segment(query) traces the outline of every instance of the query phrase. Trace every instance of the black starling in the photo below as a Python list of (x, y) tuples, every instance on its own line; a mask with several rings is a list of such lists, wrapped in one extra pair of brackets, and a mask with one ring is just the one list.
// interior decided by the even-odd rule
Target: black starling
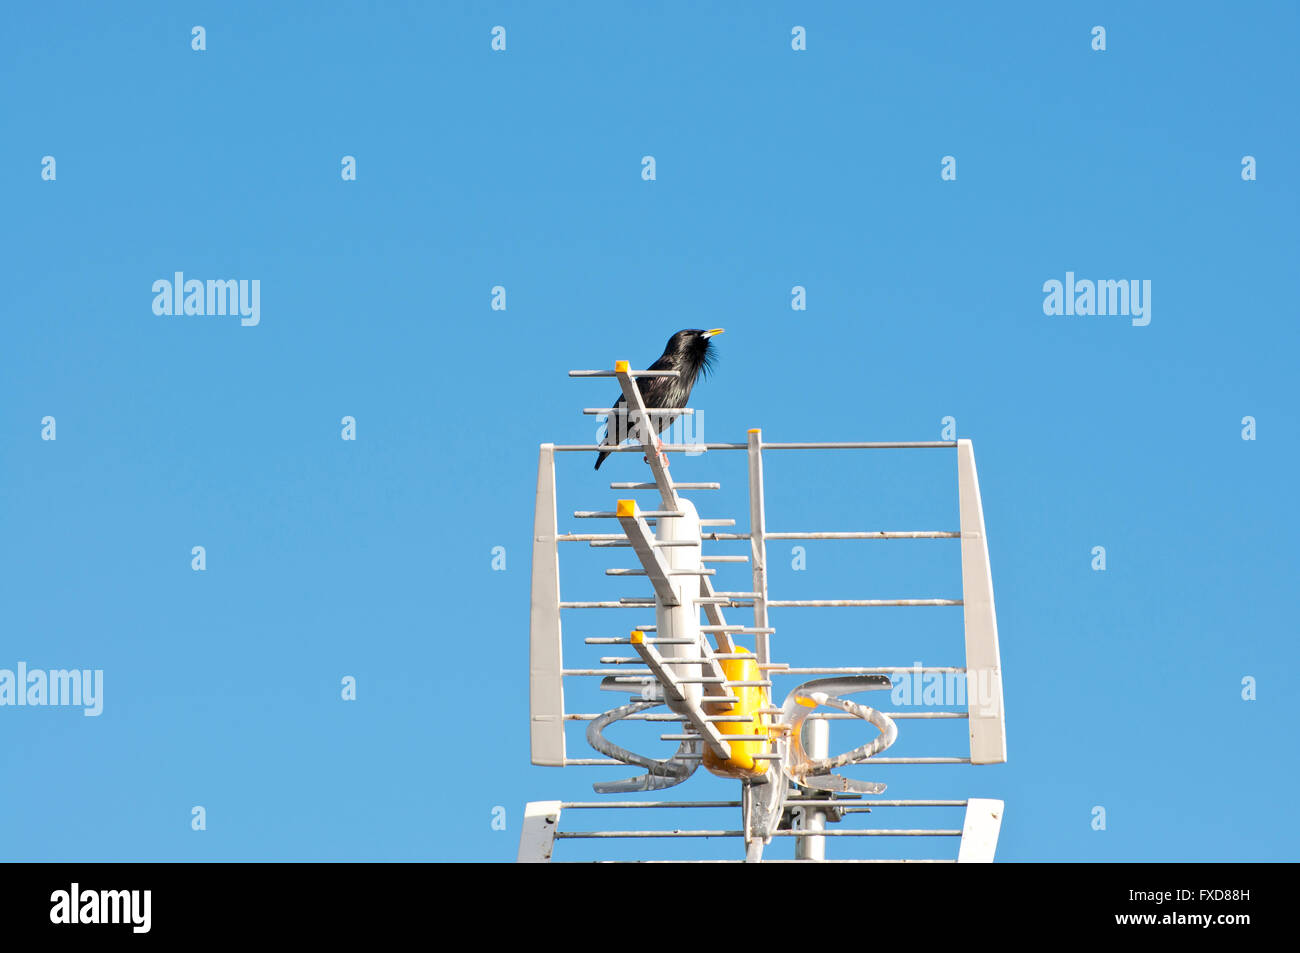
[[(696, 376), (703, 370), (706, 377), (711, 369), (715, 355), (711, 347), (711, 338), (723, 332), (723, 328), (709, 330), (687, 329), (679, 331), (670, 338), (663, 354), (647, 369), (654, 370), (677, 370), (681, 372), (678, 377), (654, 377), (638, 379), (638, 385), (646, 408), (686, 408)], [(607, 433), (602, 445), (618, 446), (625, 437), (634, 437), (637, 433), (637, 421), (627, 419), (625, 398), (620, 394), (609, 418)], [(652, 414), (655, 432), (660, 433), (670, 425), (678, 415)], [(611, 451), (601, 451), (594, 466), (597, 470)]]

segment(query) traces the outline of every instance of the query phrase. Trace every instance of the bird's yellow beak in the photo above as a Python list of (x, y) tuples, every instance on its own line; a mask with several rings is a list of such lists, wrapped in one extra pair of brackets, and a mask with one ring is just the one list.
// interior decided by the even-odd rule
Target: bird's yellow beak
[(705, 335), (706, 337), (710, 337), (722, 334), (725, 329), (721, 328), (714, 329), (706, 330)]

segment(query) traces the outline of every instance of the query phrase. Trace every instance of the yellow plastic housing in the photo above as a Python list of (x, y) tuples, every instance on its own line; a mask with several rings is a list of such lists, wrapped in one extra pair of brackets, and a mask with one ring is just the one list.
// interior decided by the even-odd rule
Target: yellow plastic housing
[[(733, 715), (750, 715), (750, 721), (723, 721), (714, 723), (722, 735), (768, 735), (768, 727), (758, 710), (768, 707), (768, 691), (761, 687), (734, 687), (729, 691), (740, 700), (728, 706), (709, 706), (711, 713)], [(706, 745), (702, 762), (708, 770), (718, 776), (742, 779), (762, 776), (767, 771), (767, 761), (753, 756), (771, 752), (769, 741), (730, 741), (731, 757), (725, 760), (717, 756)], [(736, 647), (735, 652), (748, 654), (748, 658), (723, 660), (719, 663), (729, 681), (761, 681), (763, 676), (756, 660), (748, 649)]]

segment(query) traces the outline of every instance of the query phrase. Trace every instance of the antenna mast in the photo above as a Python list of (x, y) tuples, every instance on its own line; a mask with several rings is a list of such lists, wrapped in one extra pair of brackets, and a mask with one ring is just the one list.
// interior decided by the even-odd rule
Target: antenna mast
[[(549, 861), (557, 838), (743, 837), (743, 860), (757, 863), (775, 837), (792, 837), (798, 861), (825, 861), (827, 837), (884, 836), (960, 837), (957, 862), (992, 861), (1004, 809), (1001, 800), (882, 800), (885, 784), (847, 777), (836, 770), (854, 764), (995, 764), (1007, 760), (997, 627), (982, 509), (971, 441), (816, 443), (763, 443), (760, 429), (750, 430), (745, 443), (660, 444), (650, 423), (655, 416), (693, 414), (693, 409), (646, 408), (637, 379), (679, 372), (633, 370), (622, 360), (611, 370), (570, 370), (570, 378), (617, 378), (626, 402), (627, 420), (610, 419), (610, 427), (632, 425), (635, 445), (540, 445), (534, 528), (530, 641), (530, 731), (533, 764), (560, 767), (626, 765), (640, 769), (634, 776), (592, 784), (599, 795), (657, 791), (684, 783), (700, 768), (741, 783), (738, 801), (611, 800), (591, 802), (538, 801), (527, 804), (519, 861)], [(812, 450), (838, 451), (930, 449), (956, 452), (960, 522), (958, 531), (859, 532), (768, 532), (762, 475), (764, 452)], [(962, 598), (772, 600), (768, 595), (767, 540), (820, 540), (958, 539), (961, 547)], [(793, 669), (773, 659), (769, 608), (962, 606), (966, 660), (962, 666), (860, 666)], [(614, 510), (573, 512), (574, 519), (597, 520), (616, 532), (560, 533), (557, 519), (555, 453), (642, 452), (654, 482), (609, 484), (616, 491), (658, 491), (658, 503), (645, 510), (630, 496), (618, 499)], [(717, 490), (719, 483), (674, 483), (669, 472), (668, 452), (746, 451), (749, 487), (749, 532), (723, 532), (735, 519), (701, 519), (686, 491)], [(651, 594), (606, 601), (563, 601), (559, 589), (560, 542), (631, 551), (639, 566), (605, 570), (608, 576), (645, 577)], [(685, 808), (740, 808), (740, 829), (668, 830), (560, 830), (564, 811)], [(892, 688), (891, 672), (966, 676), (966, 712), (885, 712), (844, 696)], [(601, 668), (565, 668), (561, 616), (569, 610), (599, 609), (654, 610), (654, 619), (616, 637), (586, 638), (585, 643), (634, 653), (600, 658)], [(968, 725), (969, 750), (954, 757), (880, 757), (899, 737), (898, 719), (965, 718)], [(876, 808), (966, 807), (962, 829), (827, 827)], [(622, 721), (682, 724), (682, 731), (658, 736), (680, 744), (668, 758), (650, 758), (606, 739), (605, 729)], [(565, 681), (595, 678), (601, 690), (624, 693), (628, 701), (600, 713), (565, 710)], [(830, 720), (857, 718), (875, 727), (870, 742), (836, 756), (830, 755)], [(713, 564), (747, 562), (752, 570), (751, 587), (740, 592), (715, 590)], [(586, 741), (602, 758), (568, 756), (565, 725), (586, 722)], [(820, 675), (795, 686), (778, 706), (773, 699), (773, 674)], [(705, 544), (748, 540), (749, 555), (703, 553)], [(752, 623), (728, 622), (726, 612), (748, 609)], [(586, 408), (585, 414), (617, 415), (618, 408)]]

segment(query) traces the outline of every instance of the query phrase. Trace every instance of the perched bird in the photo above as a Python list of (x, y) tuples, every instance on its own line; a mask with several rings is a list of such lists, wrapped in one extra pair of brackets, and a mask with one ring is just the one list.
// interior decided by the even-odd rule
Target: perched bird
[[(676, 370), (681, 373), (676, 377), (652, 377), (639, 379), (638, 384), (645, 406), (649, 410), (660, 408), (680, 409), (686, 407), (697, 376), (702, 370), (707, 378), (715, 357), (710, 338), (723, 333), (723, 328), (709, 330), (687, 329), (679, 331), (670, 338), (662, 355), (650, 366), (649, 370)], [(607, 433), (601, 446), (618, 446), (624, 439), (637, 435), (637, 421), (628, 419), (626, 401), (621, 392), (609, 418)], [(651, 414), (656, 435), (667, 428), (679, 414)], [(599, 468), (611, 451), (600, 451), (594, 468)]]

